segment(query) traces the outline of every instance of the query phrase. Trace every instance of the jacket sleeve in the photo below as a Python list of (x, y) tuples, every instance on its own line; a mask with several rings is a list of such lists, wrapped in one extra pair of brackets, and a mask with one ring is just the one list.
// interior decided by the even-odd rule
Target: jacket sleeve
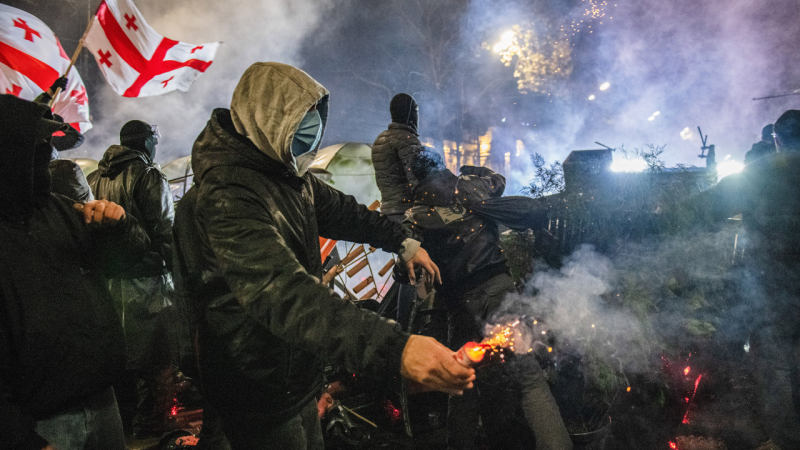
[(496, 198), (490, 198), (475, 204), (467, 205), (470, 209), (480, 216), (498, 223), (514, 230), (541, 229), (546, 225), (549, 206), (546, 199), (536, 199), (520, 196), (507, 196)]
[(145, 172), (137, 182), (137, 186), (134, 193), (134, 200), (142, 215), (141, 220), (144, 227), (151, 240), (152, 248), (158, 251), (167, 266), (168, 270), (172, 272), (172, 252), (173, 238), (172, 231), (174, 219), (174, 206), (168, 182), (163, 174), (154, 168)]
[(421, 181), (414, 175), (413, 165), (415, 160), (419, 153), (423, 151), (423, 146), (421, 144), (407, 143), (400, 143), (400, 147), (397, 151), (398, 156), (403, 166), (403, 170), (406, 176), (411, 193)]
[(369, 211), (367, 207), (358, 203), (354, 197), (332, 188), (312, 175), (305, 178), (311, 183), (314, 194), (314, 204), (317, 222), (321, 236), (326, 238), (361, 243), (367, 243), (374, 247), (383, 249), (388, 252), (399, 253), (403, 242), (408, 236), (401, 225), (392, 221), (382, 214), (376, 211)]
[(353, 373), (399, 373), (402, 353), (409, 336), (396, 323), (387, 321), (371, 312), (360, 309), (350, 302), (342, 299), (313, 276), (307, 273), (276, 227), (266, 201), (246, 187), (229, 185), (224, 188), (203, 186), (196, 206), (200, 231), (210, 247), (227, 284), (248, 315), (260, 323), (272, 334), (281, 340), (308, 352), (320, 355), (329, 361), (340, 364)]
[(150, 241), (148, 235), (133, 216), (126, 214), (125, 218), (113, 225), (104, 225), (100, 226), (93, 224), (88, 225), (90, 230), (92, 240), (98, 259), (98, 266), (103, 268), (103, 273), (108, 277), (118, 276), (125, 273), (125, 269), (131, 264), (135, 264), (149, 248)]
[[(5, 322), (7, 314), (0, 314), (0, 448), (12, 450), (41, 450), (49, 443), (35, 432), (35, 419), (27, 414), (11, 401), (12, 388), (5, 378), (6, 374), (13, 373), (14, 367), (9, 367), (15, 360), (10, 349), (11, 345), (7, 333), (12, 328)], [(0, 289), (0, 308), (7, 308), (5, 299)]]

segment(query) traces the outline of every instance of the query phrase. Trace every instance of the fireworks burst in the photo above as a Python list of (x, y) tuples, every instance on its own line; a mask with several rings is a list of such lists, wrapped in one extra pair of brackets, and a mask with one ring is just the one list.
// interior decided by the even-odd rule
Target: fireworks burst
[(515, 25), (509, 30), (503, 33), (499, 42), (493, 45), (483, 42), (483, 48), (492, 51), (500, 56), (500, 61), (507, 66), (514, 64), (514, 76), (517, 80), (519, 90), (524, 93), (533, 92), (543, 93), (549, 90), (555, 80), (568, 77), (572, 73), (571, 54), (568, 42), (547, 36), (541, 38), (532, 23), (525, 23), (521, 25)]
[[(612, 20), (613, 17), (608, 9), (618, 6), (616, 4), (610, 5), (606, 0), (583, 0), (583, 14), (578, 18), (574, 20), (568, 25), (562, 25), (561, 33), (568, 44), (570, 39), (579, 34), (582, 30), (592, 34), (598, 26), (603, 24), (605, 20)], [(574, 42), (570, 45), (575, 46)]]

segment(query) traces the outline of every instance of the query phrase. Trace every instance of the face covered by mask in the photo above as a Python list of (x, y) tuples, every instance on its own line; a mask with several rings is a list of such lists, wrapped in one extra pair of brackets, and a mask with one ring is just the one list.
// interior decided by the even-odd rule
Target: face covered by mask
[(298, 176), (302, 176), (306, 171), (314, 159), (315, 154), (314, 150), (320, 140), (322, 132), (322, 122), (320, 114), (317, 110), (308, 111), (301, 121), (293, 138), (291, 151), (296, 160)]
[(144, 146), (150, 158), (150, 162), (155, 161), (158, 140), (156, 136), (148, 136), (144, 142)]

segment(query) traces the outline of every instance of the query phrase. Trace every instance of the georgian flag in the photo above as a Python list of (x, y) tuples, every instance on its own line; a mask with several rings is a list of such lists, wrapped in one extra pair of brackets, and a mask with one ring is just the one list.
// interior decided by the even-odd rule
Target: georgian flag
[[(0, 93), (13, 95), (30, 101), (49, 88), (55, 80), (61, 76), (69, 65), (70, 61), (53, 32), (41, 21), (31, 14), (0, 3)], [(53, 111), (81, 132), (91, 129), (89, 106), (84, 83), (74, 66), (67, 75), (69, 80), (67, 88), (60, 93), (53, 104)]]
[(211, 65), (220, 43), (197, 45), (180, 42), (163, 37), (147, 24), (142, 15), (130, 0), (106, 0), (101, 3), (90, 30), (85, 39), (85, 45), (93, 54), (107, 81), (118, 94), (127, 97), (143, 97), (163, 94), (175, 90), (187, 91), (193, 81)]

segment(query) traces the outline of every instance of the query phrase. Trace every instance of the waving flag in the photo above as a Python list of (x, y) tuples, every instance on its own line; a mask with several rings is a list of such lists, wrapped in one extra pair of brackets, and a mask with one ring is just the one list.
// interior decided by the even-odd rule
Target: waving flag
[(220, 44), (216, 43), (197, 45), (180, 42), (163, 37), (148, 25), (139, 11), (130, 0), (105, 0), (100, 6), (89, 31), (84, 40), (86, 46), (92, 53), (110, 85), (117, 93), (126, 97), (143, 97), (163, 94), (175, 90), (187, 91), (193, 81), (209, 68)]
[[(31, 14), (0, 3), (0, 93), (11, 94), (27, 100), (32, 100), (51, 86), (54, 81), (62, 75), (69, 65), (70, 61), (53, 32), (41, 21)], [(60, 93), (53, 104), (53, 111), (79, 131), (84, 132), (91, 128), (89, 108), (85, 87), (77, 70), (73, 67), (68, 74), (69, 82), (67, 88)]]

